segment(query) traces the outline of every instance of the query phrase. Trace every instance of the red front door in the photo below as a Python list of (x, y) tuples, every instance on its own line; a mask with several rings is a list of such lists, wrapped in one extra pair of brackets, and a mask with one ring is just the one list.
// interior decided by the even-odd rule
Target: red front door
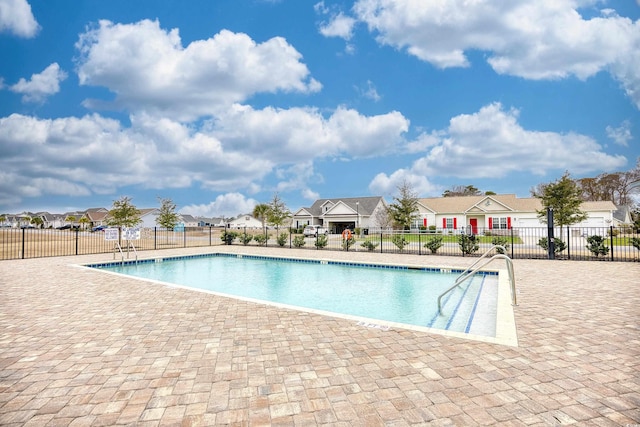
[(469, 218), (469, 223), (472, 229), (473, 236), (474, 235), (476, 235), (478, 230), (477, 229), (477, 219), (473, 218), (471, 218), (470, 220)]

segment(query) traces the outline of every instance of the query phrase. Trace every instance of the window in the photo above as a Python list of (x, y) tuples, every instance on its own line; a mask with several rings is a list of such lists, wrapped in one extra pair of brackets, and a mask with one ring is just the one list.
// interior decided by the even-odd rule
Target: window
[(510, 229), (511, 227), (511, 218), (509, 217), (490, 217), (489, 220), (489, 229)]
[(457, 229), (457, 219), (455, 218), (443, 218), (443, 228), (448, 229)]

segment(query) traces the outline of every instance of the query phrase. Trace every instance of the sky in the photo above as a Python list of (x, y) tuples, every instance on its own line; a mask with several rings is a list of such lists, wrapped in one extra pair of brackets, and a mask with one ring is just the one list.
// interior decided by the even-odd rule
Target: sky
[(354, 1), (258, 0), (116, 0), (102, 1), (0, 0), (0, 214), (45, 211), (56, 213), (99, 207), (111, 208), (114, 201), (127, 196), (138, 209), (160, 207), (159, 199), (172, 199), (179, 212), (208, 217), (229, 217), (251, 212), (257, 203), (269, 203), (277, 194), (292, 212), (325, 198), (382, 196), (390, 203), (404, 182), (420, 197), (436, 197), (455, 186), (475, 185), (479, 190), (528, 197), (533, 186), (559, 179), (567, 171), (573, 179), (633, 169), (640, 153), (640, 0), (358, 0)]

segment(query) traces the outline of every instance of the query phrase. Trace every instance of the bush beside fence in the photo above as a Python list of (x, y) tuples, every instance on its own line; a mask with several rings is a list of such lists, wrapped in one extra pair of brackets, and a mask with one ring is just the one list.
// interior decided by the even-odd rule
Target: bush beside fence
[[(450, 230), (400, 231), (384, 230), (374, 233), (368, 232), (353, 236), (354, 240), (346, 244), (341, 234), (332, 234), (315, 237), (305, 237), (296, 229), (224, 229), (212, 227), (187, 227), (182, 232), (157, 228), (142, 228), (139, 240), (131, 241), (137, 251), (213, 246), (228, 244), (254, 246), (296, 248), (313, 250), (348, 251), (389, 253), (404, 253), (412, 255), (479, 256), (496, 243), (506, 247), (508, 256), (514, 259), (549, 259), (547, 228), (514, 228), (507, 230), (478, 230), (477, 234), (465, 237), (462, 246), (460, 240), (464, 234), (463, 230)], [(105, 240), (103, 232), (93, 232), (78, 230), (33, 229), (0, 229), (0, 260), (107, 253), (120, 257), (115, 242)], [(615, 261), (640, 261), (640, 235), (629, 230), (624, 233), (613, 227), (591, 228), (572, 228), (556, 229), (554, 243), (562, 250), (555, 253), (555, 259)], [(119, 241), (122, 251), (127, 251), (127, 241)]]

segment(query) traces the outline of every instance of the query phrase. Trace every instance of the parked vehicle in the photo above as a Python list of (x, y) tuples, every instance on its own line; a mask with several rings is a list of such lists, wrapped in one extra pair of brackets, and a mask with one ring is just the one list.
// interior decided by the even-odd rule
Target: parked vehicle
[(328, 229), (321, 226), (315, 225), (307, 225), (304, 230), (303, 233), (304, 236), (307, 237), (311, 236), (316, 237), (323, 234), (326, 235), (330, 232), (329, 231)]
[(70, 230), (68, 229), (78, 230), (80, 227), (77, 225), (73, 225), (67, 224), (56, 228), (59, 230)]
[(93, 227), (91, 231), (94, 232), (100, 231), (104, 231), (105, 228), (107, 228), (107, 226), (102, 225), (98, 225), (100, 226)]

